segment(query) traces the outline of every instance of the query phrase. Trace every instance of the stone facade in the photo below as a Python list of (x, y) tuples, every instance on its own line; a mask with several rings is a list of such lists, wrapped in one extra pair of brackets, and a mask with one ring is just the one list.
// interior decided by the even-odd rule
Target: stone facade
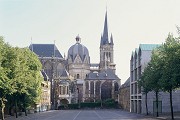
[(68, 70), (70, 74), (71, 75), (75, 78), (77, 86), (78, 92), (78, 100), (83, 102), (86, 101), (92, 101), (94, 102), (98, 100), (104, 100), (110, 98), (117, 100), (118, 88), (120, 85), (120, 80), (115, 73), (116, 70), (114, 62), (114, 49), (113, 51), (114, 46), (112, 33), (110, 39), (108, 36), (107, 15), (107, 11), (105, 17), (105, 18), (103, 35), (102, 35), (100, 43), (100, 63), (92, 64), (90, 62), (90, 58), (88, 49), (83, 45), (80, 43), (81, 39), (78, 34), (76, 38), (76, 43), (70, 47), (68, 51), (67, 62)]
[(42, 93), (40, 97), (40, 101), (41, 102), (37, 103), (36, 110), (34, 111), (40, 111), (38, 112), (42, 111), (45, 111), (50, 110), (51, 106), (50, 95), (52, 94), (50, 92), (51, 88), (51, 84), (49, 80), (49, 78), (45, 72), (43, 71), (41, 71), (41, 73), (44, 79), (41, 83), (41, 88), (42, 86), (41, 93)]
[[(56, 109), (62, 104), (74, 103), (81, 102), (90, 101), (103, 100), (111, 98), (117, 101), (118, 99), (118, 89), (120, 85), (120, 80), (116, 74), (115, 75), (116, 70), (114, 60), (114, 52), (113, 48), (114, 46), (112, 34), (110, 38), (108, 38), (107, 14), (106, 11), (103, 35), (100, 42), (100, 63), (90, 64), (90, 58), (88, 49), (83, 45), (81, 43), (81, 39), (78, 34), (76, 38), (76, 43), (69, 48), (67, 58), (65, 57), (63, 58), (61, 54), (57, 48), (55, 44), (31, 44), (29, 48), (35, 53), (37, 54), (42, 64), (44, 72), (47, 74), (51, 83), (51, 103), (52, 109)], [(66, 75), (64, 75), (64, 71), (66, 71)]]
[(51, 106), (50, 97), (50, 82), (48, 81), (43, 81), (41, 84), (42, 89), (42, 93), (40, 99), (41, 97), (40, 101), (40, 105), (39, 103), (40, 107), (39, 105), (40, 109), (39, 107), (40, 111), (45, 111), (50, 110)]
[(113, 73), (115, 72), (111, 69), (107, 69), (107, 70), (99, 72), (93, 72), (89, 73), (85, 80), (85, 88), (86, 86), (85, 93), (85, 97), (86, 101), (94, 101), (105, 100), (111, 98), (116, 100), (117, 102), (118, 100), (118, 91), (120, 83), (120, 81), (118, 77), (114, 74)]
[(119, 102), (120, 108), (124, 109), (125, 110), (130, 111), (130, 78), (128, 78), (128, 80), (122, 85), (121, 86), (119, 90)]

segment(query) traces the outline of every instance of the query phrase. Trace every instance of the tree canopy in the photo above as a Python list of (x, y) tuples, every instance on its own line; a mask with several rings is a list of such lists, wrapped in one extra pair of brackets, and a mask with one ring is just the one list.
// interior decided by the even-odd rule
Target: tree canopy
[[(3, 115), (4, 108), (6, 103), (10, 105), (15, 105), (17, 108), (17, 105), (25, 107), (25, 108), (34, 104), (38, 102), (39, 100), (40, 95), (41, 91), (41, 83), (43, 79), (40, 72), (42, 67), (40, 62), (37, 56), (27, 48), (23, 48), (13, 47), (4, 42), (3, 37), (0, 37), (0, 88), (0, 96), (2, 112), (2, 117)], [(10, 102), (12, 102), (14, 103), (10, 103)]]
[[(172, 91), (180, 87), (180, 79), (179, 81), (180, 75), (180, 38), (174, 38), (172, 34), (169, 34), (164, 44), (163, 44), (152, 52), (151, 60), (150, 61), (145, 69), (143, 73), (140, 82), (139, 80), (139, 85), (141, 85), (145, 90), (159, 92), (160, 90), (162, 91), (166, 91), (170, 93), (170, 98), (171, 112), (173, 113), (172, 100)], [(174, 119), (173, 116), (173, 114), (172, 115), (172, 119)]]

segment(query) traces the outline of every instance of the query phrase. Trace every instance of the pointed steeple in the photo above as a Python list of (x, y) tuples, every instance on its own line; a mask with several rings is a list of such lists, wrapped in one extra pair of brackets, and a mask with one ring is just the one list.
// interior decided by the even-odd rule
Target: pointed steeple
[(112, 33), (111, 32), (110, 43), (112, 45), (114, 45)]
[(103, 38), (101, 34), (101, 40), (100, 45), (103, 45)]
[(103, 33), (102, 40), (103, 41), (101, 45), (108, 44), (109, 43), (108, 36), (108, 30), (107, 17), (107, 9), (106, 11), (104, 25), (104, 29)]

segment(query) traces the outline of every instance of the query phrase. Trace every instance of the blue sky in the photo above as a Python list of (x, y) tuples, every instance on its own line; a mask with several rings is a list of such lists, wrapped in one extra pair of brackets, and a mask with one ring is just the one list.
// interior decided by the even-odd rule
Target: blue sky
[(91, 61), (91, 63), (99, 63), (99, 53), (100, 37), (103, 32), (104, 16), (105, 18), (106, 7), (107, 5), (108, 18), (108, 22), (109, 34), (113, 33), (112, 34), (114, 39), (114, 51), (117, 74), (122, 80), (122, 84), (129, 76), (129, 63), (132, 51), (141, 43), (152, 43), (159, 44), (164, 42), (169, 32), (170, 32), (177, 36), (175, 24), (180, 26), (180, 0), (0, 0), (0, 35), (5, 37), (5, 41), (14, 46), (25, 47), (30, 45), (32, 36), (32, 43), (49, 43), (51, 44), (55, 42), (62, 55), (67, 54), (68, 50), (71, 45), (75, 44), (75, 37), (79, 34), (81, 38), (81, 43), (86, 46), (89, 50)]

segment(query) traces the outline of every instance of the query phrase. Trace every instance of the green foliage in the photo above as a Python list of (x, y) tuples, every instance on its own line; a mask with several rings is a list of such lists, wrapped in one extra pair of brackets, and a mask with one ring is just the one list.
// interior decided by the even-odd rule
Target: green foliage
[(114, 99), (108, 99), (104, 101), (103, 102), (103, 107), (108, 108), (116, 108), (117, 106), (117, 104)]
[[(144, 88), (145, 92), (148, 92), (152, 90), (156, 92), (156, 97), (159, 96), (157, 95), (160, 90), (166, 91), (170, 93), (170, 97), (171, 113), (173, 113), (172, 100), (172, 90), (174, 90), (180, 87), (180, 79), (179, 81), (180, 75), (180, 38), (174, 38), (172, 34), (169, 34), (164, 44), (152, 52), (152, 55), (151, 60), (148, 65), (145, 69), (143, 73), (140, 81), (138, 82), (140, 86), (141, 86)], [(172, 118), (173, 120), (173, 116), (172, 114)]]
[(40, 100), (41, 88), (41, 83), (43, 79), (40, 73), (40, 71), (42, 67), (40, 62), (37, 56), (27, 48), (24, 48), (12, 47), (4, 42), (2, 37), (0, 37), (0, 88), (0, 93), (1, 103), (2, 101), (1, 108), (5, 102), (6, 97), (8, 102), (6, 103), (11, 107), (18, 104), (19, 108), (24, 108), (24, 109), (29, 106), (33, 105), (39, 101)]
[(180, 39), (178, 38), (174, 38), (173, 35), (169, 34), (167, 40), (166, 38), (166, 43), (163, 45), (161, 50), (163, 55), (161, 58), (162, 59), (164, 64), (163, 65), (163, 72), (161, 81), (162, 83), (162, 89), (163, 91), (167, 91), (170, 92), (170, 91), (175, 89), (179, 87), (180, 87), (180, 79), (179, 81), (180, 75), (180, 58), (179, 60), (180, 56)]
[[(73, 104), (68, 104), (68, 109), (79, 109), (79, 104), (77, 103)], [(61, 109), (61, 105), (60, 108), (58, 109)]]
[(81, 108), (96, 108), (101, 107), (101, 103), (99, 102), (84, 102), (80, 104)]

